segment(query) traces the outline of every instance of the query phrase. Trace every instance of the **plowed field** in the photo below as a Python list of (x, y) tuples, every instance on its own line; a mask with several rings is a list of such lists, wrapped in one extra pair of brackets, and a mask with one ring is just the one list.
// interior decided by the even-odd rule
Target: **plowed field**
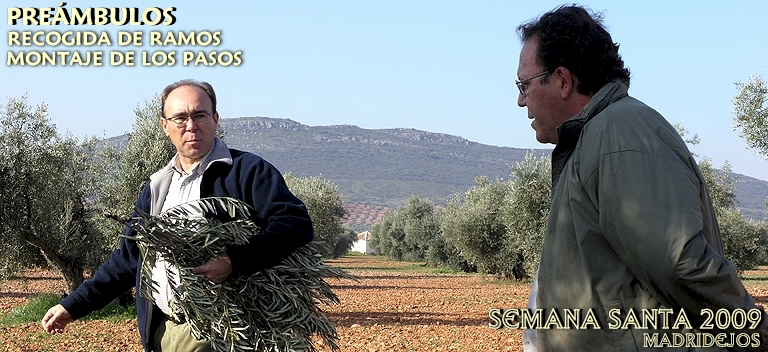
[[(435, 274), (433, 270), (414, 263), (396, 262), (373, 256), (353, 256), (327, 262), (359, 276), (360, 281), (334, 280), (330, 283), (341, 300), (341, 304), (325, 307), (329, 318), (337, 326), (341, 351), (521, 351), (521, 331), (507, 329), (496, 330), (488, 328), (488, 310), (494, 308), (523, 308), (527, 299), (530, 284), (495, 280), (481, 275)], [(141, 351), (135, 319), (115, 323), (98, 320), (71, 323), (64, 334), (50, 335), (44, 332), (39, 323), (11, 326), (0, 326), (0, 351)], [(52, 271), (31, 270), (22, 274), (19, 278), (2, 282), (0, 286), (0, 314), (4, 314), (39, 293), (60, 293), (63, 287), (61, 279)], [(749, 290), (763, 306), (768, 302), (768, 290), (759, 283), (748, 283)], [(326, 346), (318, 345), (322, 352), (331, 351)]]

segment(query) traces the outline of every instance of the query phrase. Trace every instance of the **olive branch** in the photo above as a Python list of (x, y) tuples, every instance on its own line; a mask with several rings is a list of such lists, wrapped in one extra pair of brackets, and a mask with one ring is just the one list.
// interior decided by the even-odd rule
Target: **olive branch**
[[(236, 199), (224, 197), (210, 197), (182, 204), (154, 217), (137, 208), (137, 218), (121, 219), (112, 215), (106, 216), (124, 222), (137, 232), (136, 237), (120, 236), (127, 239), (137, 241), (143, 258), (140, 288), (141, 296), (154, 303), (151, 293), (159, 290), (151, 279), (151, 269), (160, 254), (179, 271), (179, 289), (173, 291), (173, 319), (189, 322), (193, 336), (199, 339), (210, 340), (215, 351), (317, 351), (311, 339), (315, 333), (335, 351), (339, 349), (337, 332), (318, 304), (338, 304), (339, 300), (324, 279), (329, 278), (357, 279), (342, 270), (325, 265), (321, 254), (313, 248), (318, 242), (300, 247), (278, 265), (247, 275), (235, 275), (218, 284), (191, 272), (193, 268), (226, 251), (227, 246), (246, 244), (252, 236), (259, 235), (262, 231), (249, 217), (253, 210), (248, 204)], [(170, 283), (174, 274), (166, 271)]]

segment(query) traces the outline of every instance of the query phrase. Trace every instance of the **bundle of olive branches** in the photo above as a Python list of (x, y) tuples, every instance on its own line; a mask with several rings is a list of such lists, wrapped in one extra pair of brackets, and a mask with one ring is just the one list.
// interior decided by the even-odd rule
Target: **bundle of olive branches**
[[(137, 231), (136, 237), (125, 237), (138, 242), (143, 257), (141, 291), (143, 297), (152, 301), (152, 293), (158, 290), (149, 273), (160, 255), (178, 269), (179, 289), (173, 291), (174, 320), (187, 320), (195, 338), (209, 340), (215, 351), (317, 351), (310, 338), (317, 333), (325, 344), (338, 351), (336, 330), (319, 307), (319, 303), (339, 303), (338, 299), (323, 278), (355, 278), (341, 270), (324, 265), (322, 257), (311, 245), (302, 246), (278, 265), (249, 275), (234, 275), (217, 285), (191, 270), (226, 250), (227, 246), (245, 244), (251, 236), (259, 234), (261, 230), (248, 216), (253, 210), (248, 204), (232, 198), (214, 197), (187, 203), (174, 207), (155, 217), (138, 210), (139, 218), (129, 219), (126, 224)], [(173, 282), (174, 273), (168, 269), (167, 274), (169, 282)]]

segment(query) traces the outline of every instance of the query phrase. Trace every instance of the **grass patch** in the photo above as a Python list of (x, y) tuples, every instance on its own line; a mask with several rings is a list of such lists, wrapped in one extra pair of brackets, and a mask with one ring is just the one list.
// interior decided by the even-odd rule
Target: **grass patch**
[(423, 265), (415, 264), (410, 265), (402, 266), (342, 266), (334, 265), (334, 267), (344, 270), (376, 271), (398, 272), (409, 273), (417, 272), (421, 273), (426, 272), (430, 272), (429, 268)]
[(532, 285), (533, 279), (529, 278), (518, 281), (513, 279), (503, 279), (488, 275), (484, 275), (480, 280), (483, 284), (502, 285)]
[(123, 307), (117, 304), (111, 303), (103, 308), (99, 310), (94, 312), (83, 318), (80, 320), (106, 320), (112, 322), (118, 322), (124, 320), (136, 318), (137, 316), (136, 305), (131, 305), (127, 307)]
[[(10, 325), (25, 324), (40, 321), (49, 309), (59, 303), (60, 299), (60, 295), (50, 294), (40, 294), (25, 304), (14, 308), (7, 314), (0, 317), (0, 325)], [(94, 312), (79, 320), (96, 320), (101, 319), (114, 322), (122, 320), (135, 318), (137, 315), (135, 305), (124, 307), (114, 304), (110, 304), (106, 307)]]
[(768, 288), (768, 279), (749, 279), (741, 278), (743, 284), (748, 288), (757, 288), (764, 289)]
[(0, 318), (0, 325), (10, 325), (23, 324), (40, 321), (49, 308), (59, 303), (60, 299), (60, 296), (53, 294), (42, 294), (31, 300), (26, 304), (14, 308), (7, 314)]
[(764, 270), (752, 270), (744, 272), (743, 272), (739, 275), (742, 280), (763, 281), (768, 281), (768, 271)]
[[(423, 262), (397, 261), (384, 256), (355, 254), (348, 254), (336, 259), (327, 261), (325, 263), (337, 268), (345, 270), (377, 271), (428, 274), (437, 274), (464, 275), (469, 274), (462, 271), (452, 269), (445, 267), (436, 267), (430, 266)], [(349, 252), (352, 253), (360, 253), (358, 252)]]
[(451, 269), (449, 268), (440, 267), (438, 268), (434, 268), (432, 271), (433, 274), (444, 274), (459, 275), (463, 275), (470, 274), (463, 271)]
[(768, 271), (766, 266), (760, 266), (752, 270), (747, 270), (740, 273), (739, 276), (744, 285), (748, 287), (760, 288), (764, 288), (768, 287)]
[(401, 262), (405, 265), (395, 266), (348, 266), (332, 265), (336, 268), (344, 270), (375, 271), (411, 273), (443, 274), (456, 275), (468, 275), (468, 273), (448, 268), (438, 267), (430, 267), (423, 263)]

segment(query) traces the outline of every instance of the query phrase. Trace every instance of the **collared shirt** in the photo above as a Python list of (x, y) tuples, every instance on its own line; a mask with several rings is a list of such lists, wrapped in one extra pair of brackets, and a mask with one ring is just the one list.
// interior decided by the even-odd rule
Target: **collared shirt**
[[(171, 180), (168, 191), (162, 206), (162, 212), (179, 205), (200, 199), (200, 192), (204, 173), (214, 162), (221, 161), (231, 164), (232, 160), (225, 144), (217, 138), (211, 150), (193, 166), (189, 173), (185, 172), (178, 161), (178, 153), (172, 158), (168, 165), (172, 171)], [(156, 305), (168, 316), (173, 316), (172, 311), (173, 291), (179, 289), (179, 269), (171, 265), (163, 256), (159, 255), (151, 274), (153, 280), (159, 290), (152, 295)]]

